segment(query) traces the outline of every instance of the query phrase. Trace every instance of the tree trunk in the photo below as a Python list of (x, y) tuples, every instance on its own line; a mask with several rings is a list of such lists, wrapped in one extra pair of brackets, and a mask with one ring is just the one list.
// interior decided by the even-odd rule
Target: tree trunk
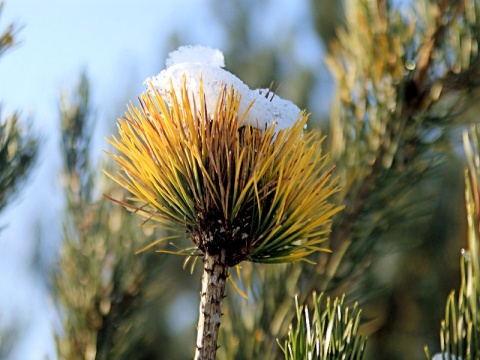
[(214, 360), (216, 356), (218, 334), (222, 315), (221, 310), (221, 304), (224, 297), (226, 280), (228, 276), (228, 268), (226, 264), (226, 259), (225, 250), (221, 250), (220, 254), (213, 255), (205, 253), (203, 261), (204, 263), (204, 271), (202, 277), (202, 286), (200, 304), (200, 312), (197, 330), (197, 336), (195, 360)]

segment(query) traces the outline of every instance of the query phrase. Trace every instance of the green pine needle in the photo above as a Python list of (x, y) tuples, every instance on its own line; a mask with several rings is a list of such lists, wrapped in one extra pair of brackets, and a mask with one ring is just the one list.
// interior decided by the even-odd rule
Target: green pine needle
[(358, 332), (362, 312), (357, 303), (350, 309), (345, 303), (345, 296), (332, 300), (329, 296), (323, 304), (325, 294), (321, 293), (318, 297), (315, 291), (312, 295), (313, 301), (313, 313), (309, 311), (308, 306), (300, 306), (296, 297), (297, 324), (295, 328), (291, 325), (288, 333), (288, 337), (283, 346), (278, 342), (287, 360), (314, 359), (322, 360), (349, 359), (359, 360), (363, 358), (366, 341)]
[[(479, 229), (480, 209), (480, 165), (479, 161), (480, 149), (480, 131), (479, 127), (473, 127), (470, 132), (464, 132), (464, 146), (468, 164), (468, 169), (465, 173), (465, 180), (466, 186), (465, 195), (467, 211), (468, 231), (468, 250), (462, 250), (462, 255), (460, 263), (461, 273), (461, 285), (457, 295), (453, 290), (448, 297), (445, 308), (445, 318), (441, 321), (440, 340), (441, 356), (446, 359), (478, 359), (480, 355), (480, 301), (480, 233)], [(427, 358), (432, 359), (429, 349), (425, 347)]]

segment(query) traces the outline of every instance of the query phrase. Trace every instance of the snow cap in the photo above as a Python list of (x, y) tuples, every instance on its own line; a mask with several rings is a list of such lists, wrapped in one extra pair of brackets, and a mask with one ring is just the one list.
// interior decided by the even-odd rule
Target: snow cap
[(185, 75), (187, 92), (192, 96), (196, 104), (200, 103), (199, 85), (202, 78), (207, 111), (212, 114), (215, 110), (217, 100), (220, 89), (226, 86), (228, 91), (232, 85), (236, 92), (242, 96), (239, 108), (239, 115), (243, 114), (254, 100), (254, 102), (245, 119), (244, 126), (250, 121), (251, 126), (263, 129), (274, 123), (277, 130), (288, 128), (293, 125), (301, 113), (299, 108), (291, 102), (272, 94), (265, 98), (266, 90), (251, 90), (237, 77), (224, 69), (224, 57), (221, 51), (200, 46), (183, 46), (170, 54), (166, 62), (166, 69), (161, 71), (157, 76), (147, 78), (145, 82), (148, 91), (152, 86), (157, 89), (166, 102), (171, 106), (171, 82), (177, 98), (181, 98), (181, 90), (183, 82), (183, 76)]

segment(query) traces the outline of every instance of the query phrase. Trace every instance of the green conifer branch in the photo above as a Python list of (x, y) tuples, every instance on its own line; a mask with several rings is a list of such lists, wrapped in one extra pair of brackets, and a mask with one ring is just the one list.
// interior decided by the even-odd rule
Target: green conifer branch
[(358, 332), (361, 319), (361, 310), (356, 302), (352, 307), (348, 307), (345, 302), (345, 297), (332, 299), (327, 297), (326, 301), (324, 293), (317, 295), (314, 291), (312, 295), (313, 307), (313, 312), (306, 306), (299, 305), (296, 297), (296, 325), (290, 325), (288, 336), (283, 345), (279, 342), (286, 360), (294, 360), (312, 359), (324, 360), (343, 359), (362, 360), (364, 353), (366, 340)]
[[(345, 212), (334, 223), (330, 240), (333, 253), (324, 270), (328, 275), (324, 281), (324, 289), (332, 279), (334, 288), (363, 268), (361, 264), (374, 258), (378, 236), (394, 224), (407, 221), (418, 215), (401, 208), (408, 205), (400, 200), (407, 196), (414, 182), (419, 182), (434, 169), (446, 148), (447, 127), (468, 101), (468, 96), (459, 96), (457, 102), (440, 112), (453, 91), (469, 91), (476, 85), (475, 74), (479, 69), (478, 56), (474, 45), (469, 51), (458, 47), (455, 38), (468, 37), (476, 23), (472, 24), (467, 21), (468, 13), (461, 4), (452, 5), (442, 2), (426, 5), (425, 14), (418, 14), (419, 24), (407, 20), (383, 1), (373, 2), (353, 1), (348, 3), (346, 31), (340, 38), (338, 46), (327, 59), (329, 65), (339, 85), (335, 111), (332, 115), (332, 153), (340, 165), (336, 169), (343, 191), (340, 195), (347, 206)], [(433, 130), (442, 133), (433, 143), (426, 139)], [(469, 41), (478, 44), (477, 39), (470, 37)], [(373, 22), (376, 26), (367, 25)]]
[(445, 307), (445, 318), (441, 321), (440, 336), (440, 354), (432, 358), (429, 349), (425, 347), (427, 358), (434, 359), (476, 359), (480, 358), (480, 226), (480, 165), (479, 161), (480, 151), (480, 130), (479, 126), (473, 126), (469, 132), (464, 132), (464, 145), (469, 169), (465, 173), (465, 198), (467, 211), (468, 229), (468, 250), (463, 250), (460, 262), (461, 276), (461, 284), (457, 295), (453, 290), (448, 297)]
[[(35, 161), (38, 150), (38, 139), (32, 135), (30, 129), (22, 125), (19, 120), (20, 115), (17, 111), (3, 119), (0, 106), (0, 211), (2, 211), (17, 191), (21, 183), (25, 180)], [(13, 23), (0, 33), (0, 57), (18, 44), (16, 36), (18, 34), (19, 28)], [(0, 20), (4, 4), (0, 1)]]
[[(272, 340), (273, 331), (278, 331), (276, 337), (282, 337), (290, 320), (291, 312), (282, 310), (285, 300), (295, 292), (299, 293), (300, 303), (314, 289), (337, 295), (346, 292), (349, 298), (365, 299), (373, 292), (365, 283), (367, 271), (385, 252), (404, 248), (391, 233), (398, 229), (408, 230), (431, 213), (436, 188), (430, 185), (426, 193), (422, 187), (428, 179), (434, 183), (437, 167), (451, 150), (449, 140), (451, 125), (460, 123), (478, 84), (479, 58), (478, 60), (478, 1), (462, 2), (417, 2), (413, 12), (407, 15), (400, 13), (389, 1), (353, 1), (345, 1), (345, 27), (339, 30), (337, 43), (331, 44), (327, 63), (337, 83), (337, 89), (332, 110), (329, 139), (331, 152), (337, 166), (335, 170), (342, 188), (337, 197), (338, 201), (346, 205), (345, 210), (335, 216), (330, 239), (333, 254), (319, 254), (316, 266), (304, 265), (301, 274), (291, 271), (292, 267), (279, 267), (274, 275), (260, 276), (252, 280), (245, 279), (245, 283), (255, 282), (256, 311), (238, 306), (236, 299), (227, 298), (229, 314), (238, 311), (245, 316), (236, 315), (237, 322), (227, 334), (260, 334), (249, 348), (259, 350), (265, 358), (276, 358), (268, 342)], [(294, 288), (276, 295), (276, 305), (264, 306), (265, 300), (276, 286), (281, 287), (285, 283), (294, 283)], [(273, 320), (268, 320), (259, 328), (248, 330), (251, 316), (255, 317), (255, 323), (262, 324), (262, 319), (274, 319), (281, 327), (271, 326)], [(246, 348), (237, 350), (245, 360), (253, 355), (242, 355)], [(223, 358), (232, 358), (235, 353), (231, 352)]]
[[(37, 156), (39, 145), (39, 141), (37, 137), (32, 134), (29, 127), (26, 127), (20, 123), (19, 112), (16, 112), (4, 118), (2, 115), (0, 106), (0, 212), (2, 212), (13, 199), (27, 179), (27, 177), (33, 167)], [(18, 341), (18, 336), (21, 332), (23, 325), (15, 321), (15, 323), (6, 325), (4, 323), (0, 329), (0, 359), (8, 358)], [(18, 44), (17, 36), (19, 29), (17, 25), (13, 23), (0, 33), (0, 57)], [(1, 19), (4, 3), (0, 0), (0, 21)], [(0, 223), (0, 234), (4, 225)]]
[[(91, 136), (94, 129), (94, 117), (90, 100), (90, 85), (86, 75), (82, 74), (74, 91), (64, 91), (60, 99), (59, 106), (62, 135), (61, 140), (64, 168), (62, 176), (65, 194), (64, 242), (61, 249), (57, 268), (53, 275), (54, 290), (62, 315), (63, 329), (56, 337), (57, 353), (61, 359), (143, 359), (169, 353), (171, 339), (166, 331), (166, 325), (152, 304), (166, 302), (167, 298), (159, 299), (159, 294), (169, 295), (168, 283), (158, 281), (162, 263), (156, 260), (152, 262), (153, 256), (135, 255), (135, 251), (148, 241), (152, 241), (153, 231), (138, 231), (138, 225), (130, 214), (103, 197), (100, 190), (97, 167), (91, 160)], [(126, 195), (116, 186), (110, 185), (105, 189), (121, 198)]]
[(32, 135), (30, 131), (20, 124), (19, 119), (19, 115), (16, 113), (4, 119), (0, 119), (0, 211), (2, 211), (11, 200), (22, 182), (24, 182), (35, 161), (38, 150), (38, 139)]

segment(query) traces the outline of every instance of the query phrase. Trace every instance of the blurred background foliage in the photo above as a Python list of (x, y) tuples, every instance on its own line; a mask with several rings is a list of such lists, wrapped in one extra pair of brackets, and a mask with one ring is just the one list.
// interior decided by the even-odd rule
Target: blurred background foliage
[[(284, 357), (277, 338), (282, 345), (292, 321), (297, 315), (294, 298), (313, 309), (312, 290), (321, 291), (332, 297), (346, 294), (345, 306), (358, 302), (363, 311), (359, 334), (368, 337), (365, 359), (423, 359), (425, 344), (433, 354), (439, 351), (439, 329), (449, 291), (459, 288), (458, 256), (467, 239), (464, 193), (463, 161), (459, 134), (469, 123), (477, 122), (479, 61), (480, 3), (473, 0), (426, 0), (404, 3), (381, 0), (310, 0), (310, 18), (291, 30), (291, 39), (281, 43), (260, 43), (256, 37), (257, 10), (272, 4), (267, 0), (230, 1), (210, 0), (208, 4), (217, 18), (228, 45), (224, 50), (227, 68), (252, 88), (268, 87), (272, 80), (281, 85), (279, 95), (312, 112), (309, 127), (320, 127), (324, 131), (342, 189), (336, 200), (347, 208), (335, 218), (329, 242), (334, 254), (317, 256), (317, 265), (303, 264), (270, 266), (243, 264), (240, 280), (233, 274), (239, 287), (249, 295), (246, 300), (228, 286), (218, 354), (219, 359), (276, 359)], [(110, 167), (106, 157), (92, 152), (91, 138), (96, 129), (95, 105), (90, 103), (90, 92), (96, 81), (82, 73), (75, 89), (61, 92), (58, 115), (63, 161), (62, 181), (65, 212), (63, 222), (63, 242), (52, 278), (52, 295), (57, 303), (63, 328), (56, 336), (57, 350), (61, 359), (187, 359), (193, 357), (200, 273), (182, 269), (183, 259), (150, 252), (134, 255), (147, 241), (166, 235), (142, 225), (137, 218), (103, 198), (103, 192), (121, 199), (122, 191), (104, 177), (100, 169)], [(17, 113), (0, 123), (0, 209), (8, 203), (35, 158), (39, 140), (21, 127)], [(326, 51), (325, 62), (308, 66), (299, 60), (297, 42), (301, 27), (308, 26)], [(159, 69), (167, 52), (190, 42), (188, 31), (172, 33), (170, 45), (159, 58)], [(5, 329), (0, 335), (1, 357), (9, 358), (4, 349), (15, 345), (16, 330)], [(10, 26), (0, 38), (0, 56), (13, 44), (18, 27)], [(107, 119), (113, 128), (116, 119)]]
[[(465, 192), (466, 214), (468, 229), (468, 245), (466, 249), (462, 249), (460, 259), (461, 280), (460, 289), (452, 290), (447, 299), (445, 307), (445, 316), (441, 322), (440, 335), (440, 352), (433, 357), (434, 360), (457, 358), (458, 359), (476, 359), (480, 357), (480, 315), (479, 311), (480, 305), (480, 189), (479, 185), (480, 177), (480, 133), (478, 125), (473, 125), (470, 129), (463, 132), (464, 148), (468, 166), (465, 171)], [(426, 354), (428, 359), (432, 359), (430, 351), (426, 346)]]
[[(30, 127), (20, 120), (21, 116), (19, 110), (5, 116), (2, 114), (0, 102), (0, 212), (4, 211), (8, 204), (14, 201), (20, 190), (22, 184), (27, 180), (30, 173), (36, 160), (39, 146), (39, 137), (31, 132)], [(15, 323), (11, 323), (0, 329), (0, 359), (9, 357), (14, 346), (18, 346), (18, 339), (19, 335), (23, 329), (23, 323), (20, 321)], [(8, 24), (5, 29), (2, 21), (0, 23), (0, 59), (9, 51), (18, 45), (16, 36), (20, 28), (15, 24)], [(0, 2), (0, 22), (3, 8), (3, 2)], [(0, 237), (3, 228), (4, 224), (0, 224)], [(0, 320), (3, 318), (0, 312)]]
[[(36, 158), (39, 139), (30, 132), (28, 126), (19, 122), (21, 112), (17, 111), (4, 117), (2, 113), (0, 104), (0, 211), (3, 211), (7, 204), (12, 201), (22, 181), (24, 182)], [(0, 59), (6, 53), (16, 47), (18, 44), (16, 36), (20, 28), (14, 24), (9, 24), (6, 29), (0, 28)], [(0, 21), (2, 13), (3, 2), (0, 2)]]

